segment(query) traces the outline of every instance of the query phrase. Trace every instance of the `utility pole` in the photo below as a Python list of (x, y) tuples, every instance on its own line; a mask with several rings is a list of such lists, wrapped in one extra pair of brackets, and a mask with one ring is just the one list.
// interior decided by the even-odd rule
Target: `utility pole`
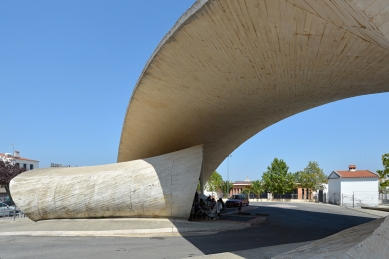
[(232, 155), (228, 155), (228, 161), (227, 176), (227, 184), (228, 198), (229, 196), (229, 191), (230, 193), (229, 186), (229, 158), (233, 156)]

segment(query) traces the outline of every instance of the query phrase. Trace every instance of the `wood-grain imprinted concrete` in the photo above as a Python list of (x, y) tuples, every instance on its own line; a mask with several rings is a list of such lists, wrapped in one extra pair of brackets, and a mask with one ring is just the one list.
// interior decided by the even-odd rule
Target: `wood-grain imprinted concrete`
[(120, 163), (96, 166), (67, 168), (47, 168), (32, 170), (21, 174), (13, 179), (10, 184), (11, 193), (14, 201), (22, 212), (34, 221), (47, 219), (76, 218), (142, 217), (161, 218), (181, 218), (188, 219), (201, 170), (203, 154), (201, 145), (191, 148), (151, 158)]
[(163, 39), (147, 63), (136, 85), (128, 106), (123, 126), (118, 155), (119, 162), (155, 156), (200, 144), (204, 144), (204, 182), (212, 173), (229, 154), (247, 140), (262, 130), (277, 122), (295, 114), (321, 105), (351, 97), (389, 91), (389, 0), (240, 0), (202, 0), (196, 2), (178, 21)]

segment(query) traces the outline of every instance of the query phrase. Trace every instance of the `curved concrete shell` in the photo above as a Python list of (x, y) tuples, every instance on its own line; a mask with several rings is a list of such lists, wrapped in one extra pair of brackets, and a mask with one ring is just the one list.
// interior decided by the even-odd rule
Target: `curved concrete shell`
[(389, 91), (389, 0), (339, 0), (333, 1), (313, 0), (202, 0), (196, 2), (179, 20), (161, 42), (146, 65), (132, 95), (124, 121), (118, 156), (120, 162), (159, 155), (200, 144), (204, 144), (204, 180), (208, 179), (210, 175), (231, 152), (248, 139), (267, 127), (294, 114), (328, 103), (355, 96)]
[(97, 166), (69, 168), (54, 168), (38, 169), (26, 172), (14, 178), (10, 184), (12, 196), (18, 207), (31, 219), (35, 221), (46, 219), (71, 218), (131, 217), (146, 217), (189, 218), (190, 211), (200, 174), (202, 162), (202, 145), (156, 157), (121, 163)]

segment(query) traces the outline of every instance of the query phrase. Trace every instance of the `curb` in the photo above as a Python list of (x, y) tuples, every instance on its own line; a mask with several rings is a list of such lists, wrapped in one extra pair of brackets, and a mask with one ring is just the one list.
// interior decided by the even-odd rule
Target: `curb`
[[(255, 215), (255, 218), (244, 223), (251, 225), (249, 226), (255, 226), (262, 223), (266, 221), (268, 214), (267, 216), (263, 215)], [(231, 211), (231, 212), (220, 214), (223, 215), (232, 215), (237, 214), (240, 212), (238, 211)], [(244, 207), (248, 209), (242, 209), (242, 213), (246, 213), (243, 211), (248, 211), (253, 210), (257, 208), (259, 207), (256, 207), (250, 208)], [(250, 214), (251, 216), (251, 213)]]
[(376, 216), (377, 217), (384, 218), (387, 216), (378, 215), (369, 211), (369, 209), (365, 209), (361, 210), (356, 209), (347, 207), (344, 207), (347, 209), (356, 211), (370, 215)]
[[(222, 215), (230, 215), (237, 214), (240, 212), (237, 210), (229, 212), (225, 213), (220, 214)], [(241, 209), (242, 212), (248, 210), (253, 210), (259, 207), (257, 206), (255, 207), (242, 207), (242, 211)]]
[(48, 236), (52, 237), (56, 236), (60, 237), (81, 236), (127, 236), (127, 237), (134, 236), (148, 236), (165, 234), (167, 235), (171, 234), (175, 235), (186, 234), (212, 234), (218, 232), (230, 230), (237, 230), (250, 227), (253, 223), (241, 223), (235, 227), (209, 228), (178, 228), (174, 227), (154, 229), (139, 229), (117, 230), (95, 231), (26, 231), (4, 232), (0, 233), (0, 236), (36, 236), (40, 237), (44, 236)]
[(247, 223), (238, 222), (234, 223), (230, 223), (226, 225), (221, 225), (218, 227), (206, 227), (202, 226), (192, 227), (172, 227), (160, 228), (138, 229), (112, 230), (94, 230), (76, 231), (72, 230), (68, 231), (60, 230), (54, 230), (50, 231), (44, 230), (11, 231), (5, 232), (0, 232), (0, 236), (36, 236), (40, 237), (44, 236), (48, 236), (52, 237), (56, 236), (60, 237), (81, 236), (121, 236), (125, 237), (148, 236), (175, 235), (194, 235), (201, 234), (203, 235), (212, 234), (223, 231), (234, 230), (238, 230), (250, 227), (254, 223)]
[(260, 224), (266, 221), (266, 217), (260, 216), (259, 218), (257, 215), (257, 217), (247, 222), (249, 224), (252, 226), (255, 226)]

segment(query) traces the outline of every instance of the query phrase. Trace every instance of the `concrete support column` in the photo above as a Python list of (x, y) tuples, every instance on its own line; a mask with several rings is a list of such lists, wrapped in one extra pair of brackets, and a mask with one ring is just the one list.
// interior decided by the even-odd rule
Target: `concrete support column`
[(43, 168), (24, 172), (13, 179), (10, 184), (11, 193), (15, 203), (29, 218), (35, 221), (47, 219), (71, 218), (146, 217), (181, 218), (187, 219), (190, 213), (195, 192), (201, 172), (203, 155), (203, 145), (193, 147), (159, 156), (120, 163), (96, 166), (65, 168)]
[(204, 179), (204, 175), (203, 170), (204, 172), (204, 168), (203, 163), (201, 167), (200, 180), (199, 178), (200, 182), (200, 191), (202, 195), (206, 195), (204, 193), (204, 188), (205, 184)]

